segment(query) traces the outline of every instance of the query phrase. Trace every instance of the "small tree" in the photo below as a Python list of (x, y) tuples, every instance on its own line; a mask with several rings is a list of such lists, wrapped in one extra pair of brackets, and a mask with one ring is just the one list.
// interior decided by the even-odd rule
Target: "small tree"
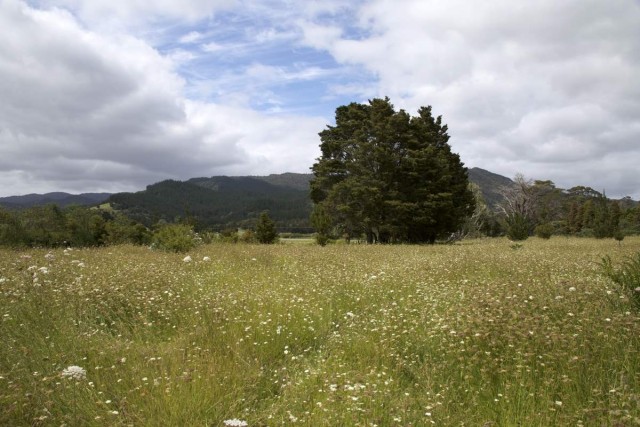
[(260, 216), (257, 223), (255, 231), (255, 236), (259, 243), (264, 244), (271, 244), (276, 243), (278, 235), (276, 230), (275, 223), (268, 215), (267, 211), (263, 211)]
[(507, 237), (511, 240), (515, 241), (519, 241), (526, 240), (529, 236), (530, 222), (528, 218), (523, 215), (519, 213), (515, 213), (506, 218), (507, 230)]
[(322, 204), (318, 204), (314, 206), (313, 211), (311, 215), (311, 220), (312, 224), (316, 230), (315, 238), (317, 243), (321, 246), (325, 246), (329, 240), (329, 236), (332, 225), (330, 215), (326, 211), (326, 207)]
[(160, 249), (172, 252), (186, 252), (198, 245), (198, 240), (191, 226), (184, 224), (168, 224), (160, 227), (153, 235), (153, 244)]
[(514, 180), (514, 184), (507, 187), (503, 187), (500, 191), (504, 199), (498, 207), (503, 215), (507, 231), (507, 236), (512, 240), (525, 240), (528, 238), (532, 222), (533, 215), (536, 204), (535, 194), (532, 181), (525, 179), (523, 175), (517, 174)]

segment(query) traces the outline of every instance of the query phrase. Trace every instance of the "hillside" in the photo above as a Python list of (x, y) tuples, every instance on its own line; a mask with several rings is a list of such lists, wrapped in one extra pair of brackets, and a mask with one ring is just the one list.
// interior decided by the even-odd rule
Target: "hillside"
[(55, 204), (61, 207), (65, 207), (73, 205), (80, 205), (84, 206), (91, 205), (95, 205), (104, 202), (111, 195), (108, 193), (84, 193), (75, 195), (63, 192), (54, 192), (43, 194), (31, 194), (18, 196), (0, 197), (0, 206), (12, 209), (21, 209), (50, 204)]
[(151, 225), (160, 220), (172, 222), (178, 219), (188, 218), (195, 223), (198, 228), (209, 228), (218, 229), (240, 227), (251, 227), (261, 212), (267, 210), (281, 230), (300, 231), (308, 231), (310, 225), (308, 220), (311, 208), (307, 189), (299, 189), (299, 182), (293, 186), (276, 185), (257, 177), (236, 177), (219, 176), (208, 178), (195, 178), (185, 181), (166, 180), (149, 186), (144, 190), (136, 193), (120, 193), (112, 195), (108, 200), (114, 208), (147, 225)]
[(488, 206), (494, 208), (499, 204), (502, 199), (502, 195), (500, 193), (500, 189), (503, 187), (512, 185), (513, 181), (508, 178), (480, 168), (475, 167), (468, 170), (468, 173), (470, 181), (478, 185)]
[[(210, 228), (217, 229), (240, 227), (252, 227), (261, 212), (267, 209), (280, 230), (297, 231), (310, 231), (309, 217), (312, 206), (308, 196), (309, 182), (313, 175), (307, 174), (286, 173), (277, 175), (232, 177), (222, 176), (193, 178), (186, 181), (167, 180), (148, 186), (146, 190), (134, 193), (121, 193), (112, 195), (108, 200), (114, 208), (122, 211), (134, 219), (150, 226), (160, 220), (169, 222), (189, 217), (200, 228), (206, 229)], [(479, 168), (474, 168), (469, 171), (470, 180), (478, 184), (489, 205), (494, 206), (499, 200), (499, 188), (513, 182), (509, 179)]]

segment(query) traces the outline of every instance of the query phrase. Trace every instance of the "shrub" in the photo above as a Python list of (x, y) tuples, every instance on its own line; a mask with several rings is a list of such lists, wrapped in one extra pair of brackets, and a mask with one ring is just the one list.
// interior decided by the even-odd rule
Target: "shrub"
[(640, 309), (640, 251), (633, 256), (626, 258), (619, 268), (614, 267), (610, 256), (605, 256), (600, 264), (603, 274), (609, 278), (615, 283), (620, 286), (622, 290), (630, 296), (632, 302), (637, 309)]
[(153, 236), (153, 245), (159, 249), (174, 252), (185, 252), (197, 246), (202, 240), (198, 238), (198, 237), (191, 226), (184, 224), (169, 224), (163, 226), (156, 231)]
[(510, 216), (507, 220), (507, 236), (510, 240), (514, 241), (518, 241), (525, 240), (529, 237), (529, 221), (525, 216), (518, 214)]
[(315, 234), (315, 239), (317, 244), (321, 246), (325, 246), (329, 241), (329, 237), (328, 236), (320, 232)]
[(549, 223), (544, 223), (546, 224), (541, 224), (536, 227), (535, 229), (535, 233), (539, 238), (546, 239), (550, 239), (550, 238), (553, 234), (553, 226)]
[(256, 236), (253, 230), (248, 229), (250, 230), (243, 230), (242, 233), (238, 232), (238, 241), (244, 243), (255, 243), (256, 241)]

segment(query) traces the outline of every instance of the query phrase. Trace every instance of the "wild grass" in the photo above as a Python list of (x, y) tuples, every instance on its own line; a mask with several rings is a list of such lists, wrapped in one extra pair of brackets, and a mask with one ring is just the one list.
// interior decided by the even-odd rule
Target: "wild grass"
[[(556, 238), (527, 240), (515, 251), (508, 240), (494, 239), (439, 246), (297, 245), (215, 245), (199, 247), (189, 254), (194, 261), (185, 263), (182, 256), (131, 246), (76, 250), (0, 251), (0, 425), (165, 426), (223, 426), (225, 420), (243, 420), (250, 426), (302, 425), (311, 426), (464, 425), (469, 426), (640, 425), (640, 320), (627, 291), (600, 273), (600, 262), (605, 255), (616, 265), (640, 250), (640, 237), (623, 241)], [(86, 377), (62, 375), (72, 365), (86, 370)]]

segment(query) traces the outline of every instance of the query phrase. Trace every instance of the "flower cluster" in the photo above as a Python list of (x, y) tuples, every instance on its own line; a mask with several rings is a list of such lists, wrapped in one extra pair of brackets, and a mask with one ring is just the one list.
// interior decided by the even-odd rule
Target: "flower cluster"
[(62, 376), (65, 377), (77, 380), (84, 380), (86, 377), (86, 370), (81, 367), (74, 365), (73, 365), (66, 368), (62, 371)]
[(238, 419), (229, 419), (224, 421), (224, 425), (230, 427), (247, 427), (248, 423), (245, 421)]

